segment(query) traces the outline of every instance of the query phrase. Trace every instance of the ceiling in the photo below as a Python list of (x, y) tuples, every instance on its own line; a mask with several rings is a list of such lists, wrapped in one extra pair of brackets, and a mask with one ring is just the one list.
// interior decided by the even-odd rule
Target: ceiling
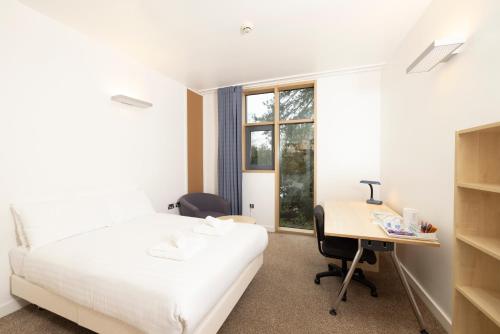
[[(36, 10), (94, 38), (126, 53), (143, 63), (194, 89), (205, 89), (252, 81), (382, 63), (388, 58), (421, 15), (431, 0), (222, 0), (20, 0), (25, 4)], [(251, 34), (241, 35), (239, 29), (244, 20), (252, 22), (256, 27)]]

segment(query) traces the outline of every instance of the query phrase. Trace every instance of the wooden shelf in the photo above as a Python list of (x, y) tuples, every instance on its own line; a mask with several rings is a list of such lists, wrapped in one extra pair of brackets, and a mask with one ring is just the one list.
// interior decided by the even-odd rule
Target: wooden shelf
[(486, 133), (490, 132), (491, 133), (499, 133), (500, 131), (500, 122), (496, 122), (498, 123), (494, 123), (475, 127), (467, 129), (462, 130), (457, 132), (458, 135), (463, 135), (471, 133), (482, 133), (480, 132)]
[(456, 286), (456, 289), (476, 307), (491, 320), (498, 326), (500, 327), (500, 293), (496, 293), (496, 292), (485, 289), (467, 286)]
[(471, 182), (457, 182), (457, 186), (461, 188), (471, 189), (476, 190), (490, 192), (496, 193), (500, 193), (500, 184), (485, 183)]
[(456, 238), (481, 251), (499, 260), (500, 260), (500, 239), (498, 238), (485, 237), (463, 234), (465, 233), (457, 233)]
[(456, 135), (455, 168), (455, 202), (454, 221), (456, 242), (454, 252), (454, 264), (455, 270), (454, 281), (455, 289), (453, 330), (458, 334), (480, 333), (489, 334), (500, 334), (500, 328), (500, 144), (500, 122), (458, 131)]

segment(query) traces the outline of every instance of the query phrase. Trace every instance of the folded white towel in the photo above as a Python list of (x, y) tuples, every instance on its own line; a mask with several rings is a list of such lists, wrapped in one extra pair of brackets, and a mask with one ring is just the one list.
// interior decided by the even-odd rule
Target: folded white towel
[(172, 245), (177, 248), (185, 248), (191, 246), (189, 245), (195, 243), (199, 240), (198, 239), (184, 233), (179, 232), (175, 232), (169, 238)]
[(161, 258), (174, 260), (179, 261), (185, 261), (190, 259), (198, 252), (205, 247), (206, 243), (203, 239), (187, 236), (179, 236), (175, 237), (171, 236), (171, 238), (167, 241), (162, 242), (148, 249), (148, 254), (152, 256)]
[(218, 236), (224, 235), (230, 231), (234, 226), (235, 223), (231, 220), (222, 220), (209, 216), (200, 224), (196, 226), (192, 229), (196, 233), (207, 235)]

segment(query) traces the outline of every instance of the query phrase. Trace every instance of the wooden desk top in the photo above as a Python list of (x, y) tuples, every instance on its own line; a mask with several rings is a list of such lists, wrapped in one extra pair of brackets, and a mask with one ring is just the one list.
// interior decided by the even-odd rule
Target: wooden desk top
[(423, 245), (439, 247), (440, 243), (437, 241), (409, 239), (401, 238), (389, 237), (373, 220), (372, 212), (389, 212), (399, 216), (397, 213), (385, 205), (372, 205), (365, 202), (357, 201), (348, 202), (336, 201), (329, 201), (324, 204), (325, 216), (325, 235), (329, 236), (348, 237), (358, 239), (376, 240), (404, 244)]
[(241, 223), (256, 224), (256, 219), (252, 217), (240, 215), (229, 215), (225, 216), (221, 216), (217, 218), (223, 220), (228, 220), (232, 219), (233, 221), (237, 223)]

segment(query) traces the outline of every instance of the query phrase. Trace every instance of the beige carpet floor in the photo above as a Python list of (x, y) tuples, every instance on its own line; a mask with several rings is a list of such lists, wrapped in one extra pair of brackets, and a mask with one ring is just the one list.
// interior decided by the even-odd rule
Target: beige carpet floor
[[(270, 234), (269, 246), (265, 254), (264, 265), (253, 281), (220, 330), (220, 334), (275, 333), (343, 333), (347, 334), (368, 333), (400, 334), (405, 333), (419, 333), (418, 325), (389, 257), (381, 255), (379, 273), (366, 273), (367, 277), (377, 285), (379, 298), (371, 297), (368, 289), (356, 283), (350, 284), (348, 292), (348, 302), (342, 303), (338, 316), (332, 316), (328, 313), (340, 282), (339, 278), (331, 277), (324, 278), (319, 286), (312, 283), (315, 273), (326, 270), (326, 261), (318, 252), (315, 238), (286, 234)], [(0, 333), (26, 334), (93, 333), (77, 325), (45, 310), (38, 310), (31, 305), (0, 319)], [(445, 334), (444, 330), (419, 300), (429, 334)]]

